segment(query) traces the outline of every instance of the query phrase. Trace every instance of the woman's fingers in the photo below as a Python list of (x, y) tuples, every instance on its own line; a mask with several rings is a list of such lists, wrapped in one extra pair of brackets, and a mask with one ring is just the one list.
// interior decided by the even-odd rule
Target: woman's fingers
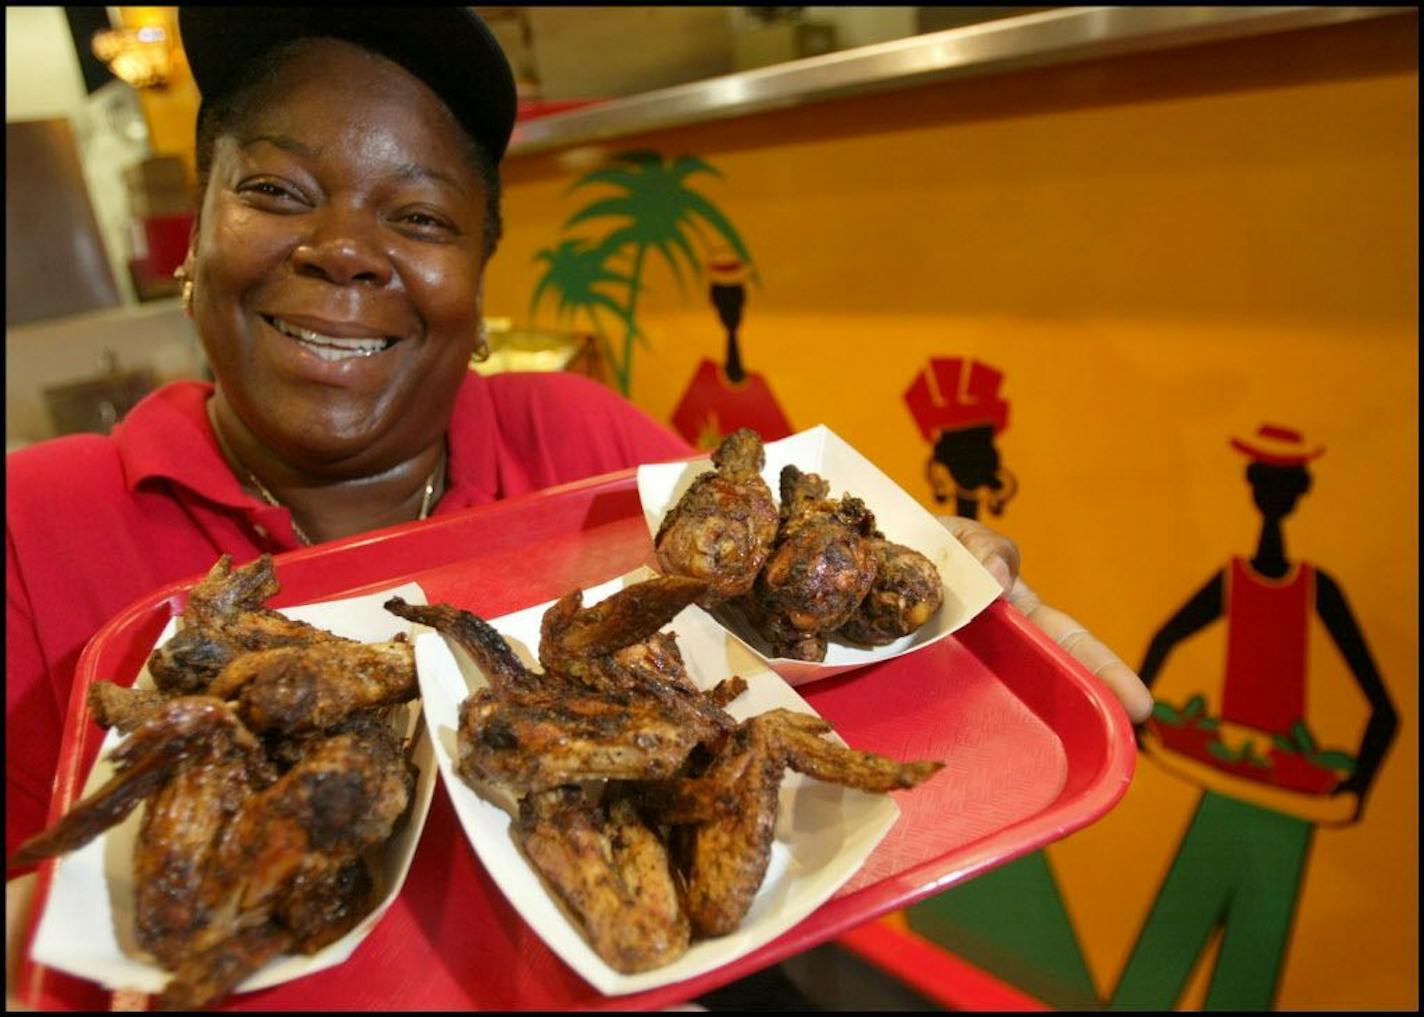
[(1042, 602), (1019, 575), (1021, 560), (1017, 545), (1010, 539), (973, 520), (957, 516), (938, 516), (940, 520), (957, 540), (1000, 582), (1012, 604), (1108, 687), (1119, 700), (1134, 723), (1142, 723), (1150, 715), (1153, 701), (1150, 693), (1137, 674), (1080, 623), (1065, 613)]
[(1119, 700), (1135, 725), (1147, 720), (1152, 710), (1153, 700), (1149, 691), (1138, 675), (1084, 626), (1066, 613), (1042, 602), (1019, 576), (1007, 598), (1033, 623), (1107, 686)]
[(1012, 540), (977, 522), (960, 516), (938, 516), (939, 520), (950, 532), (1000, 583), (1006, 592), (1011, 590), (1020, 568), (1020, 554), (1017, 546)]

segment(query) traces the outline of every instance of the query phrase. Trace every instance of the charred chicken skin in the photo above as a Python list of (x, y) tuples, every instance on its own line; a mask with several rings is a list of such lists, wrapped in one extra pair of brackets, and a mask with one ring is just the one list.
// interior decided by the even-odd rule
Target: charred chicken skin
[(928, 621), (940, 607), (943, 599), (943, 584), (938, 570), (926, 556), (905, 546), (893, 543), (878, 535), (870, 539), (869, 544), (876, 567), (875, 578), (867, 594), (844, 625), (835, 633), (854, 643), (871, 646), (882, 645), (912, 633)]
[(730, 677), (704, 693), (689, 677), (673, 635), (658, 630), (705, 592), (706, 583), (679, 577), (659, 577), (625, 589), (588, 608), (578, 590), (554, 603), (542, 618), (538, 655), (544, 671), (531, 672), (487, 622), (449, 605), (413, 606), (393, 599), (385, 606), (402, 617), (436, 627), (472, 655), (491, 682), (460, 704), (457, 771), (479, 794), (512, 793), (513, 833), (531, 865), (574, 916), (591, 946), (608, 965), (626, 974), (665, 965), (683, 954), (692, 938), (726, 934), (742, 921), (765, 877), (774, 835), (782, 779), (788, 767), (824, 780), (873, 791), (911, 788), (941, 767), (935, 762), (902, 764), (877, 755), (851, 751), (820, 737), (831, 729), (817, 717), (777, 710), (738, 723), (723, 709), (748, 687), (744, 678)]
[(374, 885), (364, 854), (387, 839), (410, 805), (415, 776), (390, 712), (417, 694), (412, 646), (402, 636), (388, 643), (361, 644), (288, 619), (261, 604), (278, 591), (269, 556), (235, 571), (225, 556), (191, 594), (179, 634), (149, 658), (159, 689), (134, 689), (97, 681), (86, 694), (96, 722), (128, 735), (111, 754), (115, 776), (49, 828), (21, 846), (10, 864), (27, 864), (77, 849), (146, 803), (133, 854), (136, 939), (142, 948), (175, 975), (157, 1002), (165, 1009), (193, 1009), (215, 1001), (280, 952), (314, 952), (345, 934), (370, 910)]
[(678, 958), (688, 947), (691, 933), (662, 838), (643, 822), (634, 806), (626, 798), (594, 803), (582, 789), (562, 787), (524, 797), (515, 830), (526, 856), (580, 919), (596, 952), (615, 969), (628, 974), (658, 967)]
[(240, 717), (252, 731), (292, 733), (326, 729), (357, 710), (409, 701), (419, 694), (412, 643), (400, 639), (384, 643), (325, 642), (255, 651), (241, 655), (225, 667), (209, 686), (208, 694), (219, 698), (236, 700)]
[(743, 428), (726, 437), (712, 455), (715, 470), (699, 475), (662, 521), (654, 541), (657, 558), (665, 572), (705, 580), (709, 585), (702, 602), (704, 607), (748, 592), (770, 553), (780, 520), (770, 489), (760, 474), (766, 460), (762, 443), (757, 432)]
[(719, 936), (735, 929), (747, 913), (766, 875), (778, 812), (780, 787), (787, 767), (822, 781), (873, 792), (912, 788), (943, 767), (939, 762), (901, 763), (879, 755), (851, 750), (821, 738), (831, 727), (819, 717), (778, 709), (745, 720), (700, 777), (682, 782), (676, 804), (682, 815), (670, 810), (671, 818), (685, 820), (695, 817), (699, 799), (707, 810), (702, 821), (679, 829), (679, 855), (686, 874), (686, 903), (695, 936)]
[(824, 479), (788, 464), (781, 473), (781, 523), (775, 546), (750, 595), (738, 602), (747, 617), (769, 641), (774, 655), (816, 661), (824, 659), (826, 636), (847, 622), (868, 592), (875, 578), (876, 561), (867, 538), (874, 532), (874, 517), (860, 499), (847, 495), (836, 501), (828, 499), (829, 485)]
[(256, 650), (329, 641), (351, 642), (262, 606), (280, 590), (275, 576), (271, 554), (265, 554), (247, 565), (233, 571), (230, 556), (222, 556), (204, 579), (195, 586), (183, 611), (180, 631), (150, 656), (149, 668), (158, 689), (172, 695), (203, 693), (224, 667), (240, 654)]
[(662, 577), (628, 587), (585, 609), (578, 591), (554, 603), (542, 621), (539, 654), (545, 670), (541, 675), (526, 668), (495, 630), (473, 614), (443, 605), (413, 606), (394, 598), (385, 606), (395, 614), (437, 628), (470, 653), (490, 680), (491, 686), (473, 694), (460, 705), (457, 770), (471, 785), (491, 784), (522, 796), (582, 780), (672, 776), (695, 744), (731, 729), (735, 722), (689, 680), (673, 636), (656, 631), (706, 590), (705, 583), (680, 577)]

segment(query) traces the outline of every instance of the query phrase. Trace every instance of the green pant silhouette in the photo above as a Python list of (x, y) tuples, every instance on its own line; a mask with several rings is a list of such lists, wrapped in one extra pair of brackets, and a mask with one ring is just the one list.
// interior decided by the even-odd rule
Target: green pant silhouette
[(1305, 862), (1314, 830), (1313, 824), (1206, 790), (1184, 836), (1113, 995), (1113, 1010), (1166, 1010), (1179, 1001), (1195, 964), (1218, 926), (1223, 929), (1221, 945), (1204, 1005), (1205, 1010), (1267, 1010), (1272, 1006), (1296, 908)]

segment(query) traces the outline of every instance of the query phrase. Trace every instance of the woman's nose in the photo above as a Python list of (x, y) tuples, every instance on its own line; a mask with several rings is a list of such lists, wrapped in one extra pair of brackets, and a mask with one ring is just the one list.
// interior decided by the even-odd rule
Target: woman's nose
[(297, 273), (318, 277), (340, 286), (360, 282), (383, 285), (391, 279), (392, 264), (375, 236), (376, 225), (358, 212), (342, 212), (333, 209), (324, 214), (310, 235), (301, 242), (291, 254)]

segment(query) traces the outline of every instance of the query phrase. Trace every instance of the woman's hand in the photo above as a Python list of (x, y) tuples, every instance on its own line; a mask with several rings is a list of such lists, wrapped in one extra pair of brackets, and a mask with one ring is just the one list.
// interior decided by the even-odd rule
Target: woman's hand
[(1003, 586), (1009, 602), (1106, 685), (1121, 702), (1134, 724), (1145, 722), (1151, 713), (1153, 701), (1150, 693), (1138, 675), (1081, 624), (1065, 613), (1042, 602), (1020, 575), (1020, 553), (1012, 540), (975, 521), (957, 516), (939, 516), (940, 521), (986, 568)]

